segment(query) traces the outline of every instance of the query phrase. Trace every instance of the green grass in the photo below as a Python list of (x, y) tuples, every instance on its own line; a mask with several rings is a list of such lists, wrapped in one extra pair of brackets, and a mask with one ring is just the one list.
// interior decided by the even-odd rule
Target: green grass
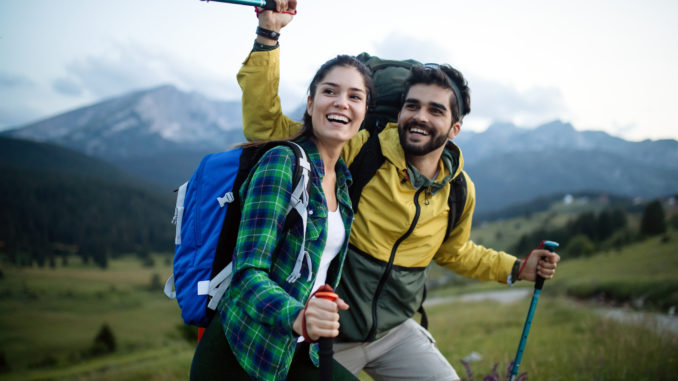
[(89, 360), (87, 353), (104, 322), (110, 326), (115, 336), (118, 350), (108, 361), (128, 363), (117, 358), (133, 358), (141, 353), (151, 357), (153, 352), (171, 346), (183, 348), (182, 357), (189, 358), (182, 367), (185, 375), (186, 364), (190, 363), (190, 351), (183, 347), (185, 342), (177, 328), (182, 322), (176, 301), (166, 299), (158, 283), (151, 289), (154, 273), (162, 280), (171, 273), (170, 265), (158, 256), (154, 267), (143, 267), (137, 258), (112, 260), (108, 269), (104, 270), (75, 263), (69, 267), (53, 269), (25, 268), (3, 268), (3, 277), (0, 281), (0, 348), (11, 369), (18, 373), (33, 370), (17, 379), (33, 379), (31, 374), (40, 374), (36, 379), (63, 379), (42, 374), (53, 374), (54, 370), (44, 371), (39, 368), (52, 368), (79, 369), (81, 362), (96, 364), (102, 359)]
[[(111, 259), (108, 269), (103, 270), (72, 261), (68, 267), (48, 268), (17, 268), (0, 265), (0, 350), (11, 370), (0, 373), (1, 380), (186, 380), (195, 345), (186, 341), (177, 327), (182, 324), (177, 303), (165, 297), (157, 283), (151, 290), (152, 277), (157, 273), (162, 283), (171, 270), (164, 256), (156, 256), (154, 267), (144, 267), (138, 258)], [(618, 323), (604, 319), (587, 303), (576, 302), (565, 296), (578, 292), (586, 299), (602, 289), (634, 299), (656, 289), (662, 290), (657, 306), (665, 307), (677, 293), (678, 267), (678, 232), (667, 233), (668, 240), (657, 237), (614, 251), (563, 261), (558, 268), (557, 279), (547, 282), (539, 303), (521, 367), (532, 380), (651, 380), (674, 379), (678, 371), (678, 340), (675, 333), (657, 334), (652, 328)], [(462, 376), (467, 376), (460, 360), (472, 352), (483, 354), (483, 360), (470, 364), (476, 379), (483, 379), (497, 362), (502, 373), (515, 354), (529, 301), (525, 300), (511, 305), (455, 302), (428, 308), (430, 328), (441, 351)], [(86, 355), (103, 323), (111, 327), (117, 342), (117, 351), (112, 354), (93, 358)], [(506, 287), (495, 283), (469, 282), (433, 292), (439, 294), (450, 294)], [(531, 283), (521, 282), (518, 287), (531, 287)], [(364, 373), (360, 379), (370, 380)]]
[[(546, 282), (549, 292), (570, 295), (585, 298), (593, 297), (604, 292), (610, 300), (622, 303), (649, 296), (652, 308), (665, 308), (672, 305), (678, 305), (678, 231), (671, 230), (664, 235), (655, 237), (628, 245), (620, 250), (613, 250), (596, 253), (591, 256), (564, 260), (559, 263), (555, 279)], [(453, 275), (453, 279), (448, 286), (435, 289), (430, 292), (430, 296), (443, 296), (505, 288), (505, 285), (494, 282), (481, 282)], [(433, 279), (450, 273), (447, 270), (435, 266), (431, 272)], [(533, 287), (531, 282), (518, 282), (515, 287)]]
[(557, 278), (547, 283), (549, 290), (583, 298), (603, 297), (607, 301), (619, 304), (638, 305), (639, 301), (643, 301), (643, 308), (667, 311), (669, 307), (678, 305), (678, 232), (672, 231), (663, 236), (656, 237), (630, 245), (618, 251), (607, 251), (590, 257), (564, 261), (558, 266)]
[[(529, 335), (520, 370), (527, 373), (530, 380), (670, 380), (678, 373), (678, 336), (674, 334), (659, 335), (651, 329), (638, 326), (626, 325), (603, 319), (585, 307), (561, 298), (550, 298), (545, 294), (539, 303)], [(528, 300), (510, 305), (491, 303), (458, 303), (430, 308), (430, 329), (441, 351), (462, 377), (466, 377), (466, 372), (460, 360), (472, 352), (479, 352), (484, 359), (470, 365), (476, 380), (489, 374), (494, 364), (498, 362), (501, 375), (515, 356), (528, 306)]]

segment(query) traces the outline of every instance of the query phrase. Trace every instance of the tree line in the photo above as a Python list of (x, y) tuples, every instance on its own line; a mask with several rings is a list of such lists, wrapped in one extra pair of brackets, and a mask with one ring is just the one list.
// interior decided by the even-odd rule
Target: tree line
[(50, 172), (35, 172), (2, 168), (0, 174), (3, 179), (0, 186), (0, 249), (14, 265), (54, 265), (59, 258), (64, 259), (71, 255), (78, 255), (86, 262), (90, 261), (105, 268), (109, 257), (130, 253), (144, 254), (152, 251), (171, 251), (173, 247), (174, 226), (170, 223), (173, 210), (172, 194), (160, 197), (148, 191), (114, 183)]
[[(621, 208), (612, 208), (597, 212), (583, 212), (560, 228), (544, 229), (539, 229), (530, 233), (524, 234), (512, 248), (513, 252), (528, 252), (545, 237), (558, 242), (562, 245), (557, 251), (565, 258), (569, 258), (589, 255), (599, 250), (610, 249), (618, 249), (625, 245), (642, 238), (666, 233), (668, 223), (663, 206), (659, 199), (645, 204), (639, 226), (635, 231), (629, 227), (627, 211)], [(676, 218), (670, 220), (675, 224)]]

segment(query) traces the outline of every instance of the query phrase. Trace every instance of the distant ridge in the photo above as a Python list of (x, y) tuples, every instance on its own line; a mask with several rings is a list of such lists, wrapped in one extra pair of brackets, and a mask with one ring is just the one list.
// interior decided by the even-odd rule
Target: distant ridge
[(74, 110), (2, 133), (2, 135), (55, 144), (66, 147), (103, 159), (139, 176), (166, 187), (177, 187), (190, 174), (204, 154), (225, 149), (243, 140), (240, 102), (212, 101), (197, 93), (186, 93), (169, 84), (108, 99), (95, 104)]
[(494, 123), (485, 132), (462, 131), (454, 141), (462, 148), (465, 155), (471, 162), (506, 153), (518, 152), (522, 153), (552, 151), (596, 151), (625, 156), (637, 162), (655, 167), (678, 169), (678, 140), (645, 140), (641, 142), (632, 142), (613, 136), (601, 131), (578, 131), (571, 124), (557, 120), (539, 126), (533, 129), (520, 128), (510, 123)]
[[(676, 193), (678, 189), (678, 142), (674, 140), (632, 142), (598, 131), (578, 131), (569, 123), (556, 120), (531, 129), (522, 128), (510, 123), (495, 123), (482, 133), (463, 130), (454, 141), (463, 151), (464, 167), (476, 185), (477, 195), (476, 209), (480, 213), (488, 213), (540, 197), (567, 192), (601, 192), (627, 197), (653, 198)], [(168, 191), (176, 188), (188, 178), (206, 153), (224, 150), (243, 140), (240, 102), (214, 102), (196, 93), (185, 93), (172, 86), (161, 86), (110, 99), (13, 130), (4, 134), (66, 146), (107, 161), (130, 173), (160, 185)], [(301, 106), (293, 112), (292, 118), (298, 119), (305, 109)]]
[(104, 267), (108, 256), (131, 253), (166, 252), (172, 249), (173, 227), (170, 223), (173, 209), (172, 192), (165, 193), (105, 162), (68, 149), (50, 144), (0, 137), (0, 216), (0, 248), (9, 254), (13, 263), (23, 264), (32, 261), (42, 264), (60, 254), (63, 248), (68, 248), (68, 254), (77, 254), (91, 259)]
[(131, 184), (139, 180), (134, 178), (119, 168), (100, 159), (94, 158), (68, 148), (62, 147), (47, 143), (4, 137), (0, 137), (0, 168), (10, 169), (30, 172), (49, 173), (54, 173), (83, 178), (100, 180), (113, 183), (127, 183)]

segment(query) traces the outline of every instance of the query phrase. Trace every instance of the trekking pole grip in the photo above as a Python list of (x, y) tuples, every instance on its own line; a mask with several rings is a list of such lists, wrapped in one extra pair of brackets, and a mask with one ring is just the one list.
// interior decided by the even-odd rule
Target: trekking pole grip
[(275, 0), (200, 0), (205, 2), (214, 1), (225, 3), (238, 4), (242, 5), (257, 6), (262, 7), (266, 10), (276, 10), (276, 5)]
[[(319, 376), (321, 381), (332, 381), (332, 369), (333, 347), (334, 338), (330, 337), (322, 337), (318, 339), (319, 351)], [(338, 298), (337, 294), (331, 291), (320, 291), (320, 290), (315, 293), (316, 297), (334, 301)], [(332, 290), (328, 285), (326, 289)]]
[(275, 0), (266, 0), (265, 4), (264, 9), (269, 10), (276, 10), (276, 4)]
[[(550, 252), (552, 252), (560, 245), (556, 242), (546, 240), (541, 242), (540, 248), (544, 249)], [(542, 277), (537, 273), (536, 276), (535, 285), (535, 289), (537, 289), (541, 290), (543, 287), (545, 279)]]

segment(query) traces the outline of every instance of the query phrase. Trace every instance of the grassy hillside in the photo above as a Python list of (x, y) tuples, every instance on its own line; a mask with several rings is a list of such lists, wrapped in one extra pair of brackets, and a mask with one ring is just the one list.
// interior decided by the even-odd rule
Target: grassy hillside
[[(601, 307), (623, 307), (622, 311), (656, 311), (666, 316), (668, 309), (678, 307), (678, 232), (674, 230), (663, 236), (645, 240), (616, 251), (598, 253), (590, 257), (573, 259), (560, 262), (556, 279), (547, 282), (541, 296), (530, 333), (521, 371), (527, 371), (530, 380), (672, 380), (678, 372), (678, 333), (662, 329), (648, 314), (644, 324), (625, 324), (601, 318)], [(430, 329), (443, 353), (463, 378), (467, 375), (461, 360), (473, 352), (481, 353), (483, 360), (469, 365), (477, 381), (488, 374), (497, 363), (500, 376), (514, 358), (529, 303), (526, 299), (521, 302), (505, 305), (494, 302), (479, 302), (471, 303), (455, 302), (428, 308)], [(438, 296), (498, 289), (506, 289), (506, 285), (470, 281), (434, 291), (432, 296)], [(520, 282), (515, 286), (532, 288), (532, 283)], [(672, 317), (675, 325), (678, 318)]]
[[(671, 380), (678, 373), (678, 336), (674, 333), (658, 332), (650, 327), (618, 323), (603, 318), (593, 310), (560, 298), (554, 298), (547, 294), (542, 294), (530, 331), (520, 370), (526, 372), (529, 380)], [(437, 340), (437, 344), (443, 354), (463, 378), (468, 378), (461, 359), (474, 352), (482, 355), (482, 360), (469, 364), (475, 379), (479, 380), (490, 373), (493, 366), (497, 365), (502, 380), (508, 366), (515, 356), (528, 307), (528, 299), (514, 304), (506, 305), (491, 302), (459, 303), (431, 308), (430, 331)]]
[[(179, 380), (186, 377), (186, 364), (190, 361), (192, 348), (183, 337), (182, 323), (176, 301), (165, 298), (161, 288), (172, 267), (161, 257), (155, 257), (155, 265), (132, 258), (112, 260), (107, 270), (82, 265), (73, 259), (68, 267), (59, 267), (55, 269), (21, 268), (2, 266), (3, 275), (0, 281), (0, 349), (12, 371), (5, 379), (69, 379), (70, 375), (95, 374), (108, 374), (103, 378), (95, 377), (91, 379), (173, 379), (168, 377), (146, 378), (137, 375), (150, 368), (149, 374), (166, 375), (173, 371)], [(88, 353), (99, 330), (106, 322), (114, 334), (117, 351), (106, 358), (92, 358)], [(133, 378), (126, 378), (125, 373), (133, 374)]]
[[(162, 294), (161, 287), (170, 271), (168, 256), (155, 255), (153, 261), (125, 258), (111, 260), (106, 271), (71, 260), (66, 268), (58, 264), (55, 269), (14, 267), (0, 261), (0, 378), (6, 380), (186, 380), (196, 342), (185, 337), (195, 332), (183, 330), (177, 304)], [(640, 242), (617, 252), (600, 253), (591, 257), (568, 260), (561, 263), (557, 279), (547, 282), (538, 306), (521, 368), (531, 380), (671, 380), (678, 372), (678, 334), (642, 326), (617, 323), (603, 318), (591, 304), (564, 297), (580, 287), (611, 284), (645, 295), (649, 285), (673, 285), (664, 302), (678, 293), (678, 232), (672, 231), (663, 238), (659, 237)], [(525, 299), (513, 304), (505, 305), (492, 302), (453, 302), (429, 308), (430, 328), (442, 352), (462, 376), (466, 376), (461, 359), (473, 352), (481, 353), (483, 360), (469, 364), (476, 380), (488, 375), (495, 363), (504, 370), (515, 354), (529, 301)], [(116, 351), (93, 358), (90, 353), (95, 337), (104, 323), (109, 325), (116, 341)], [(466, 291), (501, 286), (488, 284), (461, 287)], [(531, 287), (527, 282), (516, 287)]]

